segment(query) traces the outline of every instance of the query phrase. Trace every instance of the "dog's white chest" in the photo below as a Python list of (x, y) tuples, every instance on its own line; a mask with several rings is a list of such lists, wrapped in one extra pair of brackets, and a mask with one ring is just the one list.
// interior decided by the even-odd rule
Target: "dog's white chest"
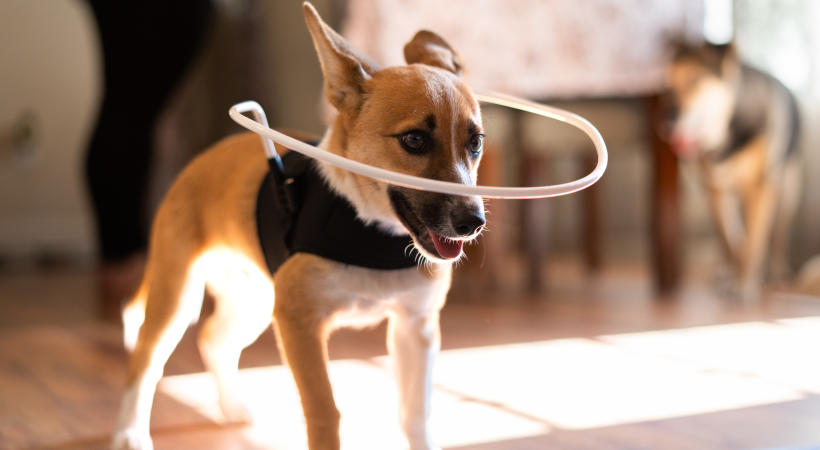
[(399, 310), (406, 314), (427, 315), (436, 311), (441, 307), (450, 283), (450, 275), (449, 268), (439, 269), (447, 272), (431, 277), (422, 273), (423, 269), (414, 268), (386, 271), (339, 265), (335, 270), (328, 271), (322, 278), (321, 284), (325, 303), (334, 326), (343, 327), (362, 327), (372, 325), (382, 320), (392, 311)]

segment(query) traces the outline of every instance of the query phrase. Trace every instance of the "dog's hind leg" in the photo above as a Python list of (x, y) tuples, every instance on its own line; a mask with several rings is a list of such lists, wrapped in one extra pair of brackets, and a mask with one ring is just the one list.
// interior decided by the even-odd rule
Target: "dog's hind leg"
[(789, 251), (791, 231), (799, 204), (802, 185), (802, 169), (799, 161), (796, 157), (788, 161), (783, 168), (783, 172), (778, 199), (778, 204), (772, 239), (771, 264), (772, 279), (777, 282), (787, 281), (791, 273), (789, 261)]
[(152, 444), (149, 432), (150, 416), (155, 390), (167, 360), (189, 325), (198, 315), (202, 302), (204, 283), (185, 251), (173, 252), (162, 252), (149, 263), (150, 267), (145, 316), (145, 320), (140, 329), (135, 348), (130, 360), (128, 379), (120, 410), (117, 426), (112, 442), (112, 449), (152, 449)]
[(143, 275), (143, 280), (136, 294), (124, 305), (121, 316), (123, 325), (123, 342), (124, 346), (128, 352), (133, 352), (136, 344), (140, 329), (144, 321), (147, 296), (147, 292), (149, 284), (149, 279), (147, 275)]
[(203, 361), (208, 369), (215, 377), (219, 391), (220, 406), (226, 421), (236, 423), (249, 422), (252, 418), (238, 391), (238, 366), (240, 355), (243, 349), (255, 341), (266, 328), (270, 327), (273, 310), (273, 286), (268, 276), (257, 269), (249, 261), (226, 261), (222, 257), (225, 268), (220, 268), (218, 273), (209, 274), (207, 283), (208, 289), (214, 296), (216, 301), (214, 313), (205, 321), (200, 331), (198, 342)]
[(394, 360), (396, 376), (398, 384), (400, 401), (400, 421), (411, 450), (429, 450), (434, 448), (428, 427), (428, 420), (430, 409), (430, 402), (433, 360), (440, 347), (440, 333), (437, 313), (425, 316), (418, 315), (399, 310), (390, 315), (388, 331), (388, 348)]
[(770, 249), (771, 235), (777, 208), (777, 187), (772, 179), (768, 179), (747, 194), (745, 199), (748, 221), (747, 241), (744, 250), (744, 256), (741, 277), (741, 298), (746, 301), (753, 301), (759, 298), (764, 279), (766, 257)]

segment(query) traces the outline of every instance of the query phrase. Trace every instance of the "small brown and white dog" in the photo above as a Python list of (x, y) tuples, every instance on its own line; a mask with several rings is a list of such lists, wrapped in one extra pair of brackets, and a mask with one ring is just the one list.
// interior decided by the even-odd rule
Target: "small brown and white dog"
[(675, 43), (675, 55), (668, 69), (670, 128), (670, 143), (679, 156), (693, 160), (700, 169), (708, 192), (711, 209), (734, 269), (741, 298), (749, 300), (758, 298), (765, 278), (767, 257), (772, 256), (771, 273), (781, 278), (788, 274), (788, 237), (800, 196), (801, 170), (798, 154), (795, 150), (799, 121), (795, 99), (784, 85), (771, 76), (741, 63), (733, 44), (720, 45)]
[[(268, 169), (259, 135), (243, 134), (225, 139), (196, 159), (183, 171), (163, 200), (153, 224), (147, 269), (139, 292), (123, 312), (126, 346), (133, 346), (127, 384), (112, 445), (116, 448), (152, 448), (148, 425), (154, 394), (165, 364), (189, 324), (198, 318), (205, 287), (215, 296), (215, 311), (203, 324), (198, 340), (203, 360), (218, 382), (220, 406), (228, 420), (247, 420), (247, 411), (236, 394), (239, 353), (273, 323), (282, 353), (294, 377), (301, 398), (310, 449), (339, 449), (339, 419), (328, 376), (326, 342), (333, 329), (345, 326), (368, 326), (388, 318), (388, 350), (394, 358), (400, 401), (400, 420), (410, 449), (434, 449), (428, 429), (432, 362), (439, 348), (439, 313), (450, 285), (452, 264), (461, 257), (463, 243), (477, 237), (485, 224), (482, 198), (442, 195), (391, 186), (317, 162), (323, 180), (355, 209), (359, 219), (393, 235), (408, 235), (426, 262), (407, 269), (381, 270), (348, 265), (308, 253), (293, 253), (271, 277), (260, 247), (255, 212), (257, 194)], [(326, 96), (338, 113), (319, 146), (349, 158), (403, 173), (475, 185), (483, 138), (479, 104), (463, 81), (461, 59), (439, 35), (421, 30), (404, 48), (407, 65), (380, 69), (324, 23), (310, 4), (304, 3), (304, 13), (324, 75)]]

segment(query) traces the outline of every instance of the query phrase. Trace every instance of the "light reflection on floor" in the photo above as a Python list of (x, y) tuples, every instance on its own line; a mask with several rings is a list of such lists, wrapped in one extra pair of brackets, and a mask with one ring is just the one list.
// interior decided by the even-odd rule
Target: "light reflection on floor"
[[(582, 338), (564, 339), (443, 351), (436, 362), (432, 422), (435, 441), (444, 447), (489, 442), (547, 434), (554, 428), (577, 430), (694, 415), (794, 400), (820, 393), (820, 316), (767, 322), (753, 322)], [(397, 421), (395, 391), (387, 357), (366, 360), (340, 360), (331, 362), (331, 376), (339, 409), (343, 414), (342, 433), (344, 449), (402, 448)], [(284, 366), (245, 369), (240, 376), (257, 425), (244, 428), (248, 438), (263, 447), (279, 449), (305, 448), (304, 425), (294, 384)], [(219, 420), (214, 384), (208, 373), (165, 377), (159, 390), (214, 420)]]

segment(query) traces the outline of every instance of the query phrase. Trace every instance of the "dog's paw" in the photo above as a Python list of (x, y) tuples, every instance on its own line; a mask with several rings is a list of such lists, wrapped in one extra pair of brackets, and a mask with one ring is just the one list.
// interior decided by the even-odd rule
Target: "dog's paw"
[(407, 448), (409, 450), (441, 450), (441, 448), (433, 444), (431, 439), (427, 436), (421, 436), (415, 439), (411, 438), (407, 440), (409, 444)]
[(250, 424), (253, 420), (253, 416), (247, 405), (242, 401), (236, 398), (224, 398), (220, 400), (220, 407), (223, 415), (225, 423), (232, 424)]
[(742, 286), (740, 290), (739, 297), (741, 302), (745, 304), (754, 304), (758, 303), (761, 299), (763, 294), (760, 286), (756, 284), (751, 283), (747, 283)]
[(136, 430), (129, 428), (130, 429), (120, 430), (115, 433), (112, 439), (111, 446), (111, 450), (153, 450), (153, 444), (149, 434), (146, 432), (139, 432)]
[(409, 450), (442, 450), (441, 447), (436, 446), (432, 445), (429, 445), (425, 443), (426, 444), (419, 445), (413, 446), (415, 445), (410, 445)]

